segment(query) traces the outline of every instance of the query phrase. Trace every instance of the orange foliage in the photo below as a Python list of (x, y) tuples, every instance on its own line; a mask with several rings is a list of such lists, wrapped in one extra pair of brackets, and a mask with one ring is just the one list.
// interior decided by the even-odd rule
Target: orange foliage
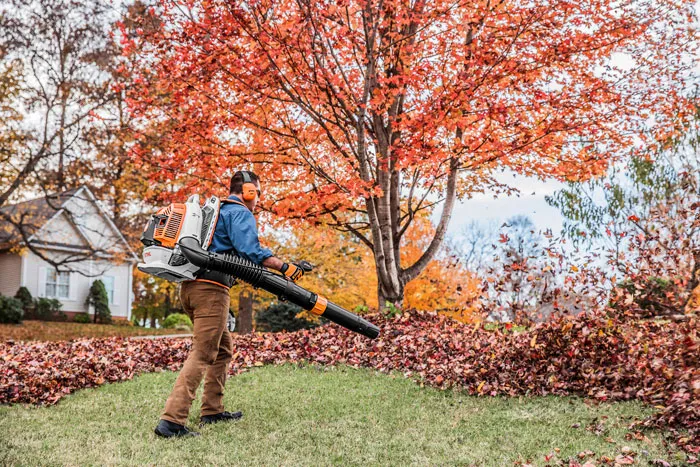
[[(481, 291), (481, 282), (477, 276), (463, 267), (459, 262), (449, 258), (432, 260), (420, 275), (406, 286), (404, 304), (405, 308), (432, 311), (437, 311), (463, 322), (473, 322), (478, 320), (478, 309), (479, 295)], [(402, 261), (410, 262), (415, 260), (422, 252), (434, 232), (434, 228), (428, 219), (422, 218), (416, 221), (405, 237), (406, 244), (402, 250)]]
[[(240, 164), (253, 165), (276, 188), (267, 201), (277, 214), (325, 217), (354, 208), (363, 209), (368, 198), (387, 196), (384, 173), (400, 172), (405, 184), (417, 168), (417, 188), (429, 189), (433, 182), (444, 188), (447, 162), (454, 157), (460, 170), (458, 193), (478, 189), (494, 169), (508, 166), (519, 172), (581, 180), (604, 172), (609, 158), (628, 153), (636, 137), (666, 136), (676, 128), (671, 119), (692, 112), (692, 99), (682, 96), (697, 45), (690, 25), (694, 0), (633, 1), (624, 8), (609, 0), (523, 2), (519, 0), (458, 2), (443, 0), (408, 2), (398, 0), (293, 2), (262, 0), (253, 5), (219, 0), (163, 0), (131, 29), (121, 26), (123, 54), (131, 58), (128, 83), (119, 85), (128, 90), (131, 109), (150, 128), (160, 129), (163, 148), (136, 152), (136, 161), (159, 168), (150, 176), (188, 194), (201, 185), (225, 190), (231, 169)], [(626, 54), (627, 69), (609, 60), (616, 54)]]
[(691, 296), (686, 306), (685, 311), (687, 313), (693, 313), (700, 314), (700, 284), (692, 291)]
[(370, 252), (349, 236), (326, 227), (317, 227), (294, 231), (294, 235), (286, 235), (276, 241), (272, 235), (266, 235), (267, 244), (271, 245), (275, 254), (287, 261), (300, 260), (309, 261), (314, 267), (313, 271), (304, 275), (298, 284), (325, 297), (352, 312), (358, 307), (377, 308), (376, 292), (377, 282), (373, 261)]
[[(377, 309), (377, 282), (371, 252), (357, 244), (353, 239), (329, 228), (320, 226), (311, 228), (295, 230), (293, 234), (287, 231), (263, 234), (260, 241), (263, 245), (272, 249), (275, 255), (286, 261), (307, 260), (314, 266), (314, 270), (304, 275), (298, 282), (300, 286), (325, 297), (350, 311), (361, 312), (366, 309)], [(238, 309), (239, 292), (244, 289), (253, 293), (256, 301), (255, 312), (266, 307), (277, 299), (274, 295), (261, 291), (256, 291), (249, 285), (240, 283), (231, 288), (231, 309)], [(304, 312), (304, 317), (314, 320), (317, 316)]]
[[(305, 274), (298, 284), (324, 296), (351, 311), (361, 311), (365, 309), (377, 309), (377, 280), (371, 252), (347, 235), (326, 227), (317, 227), (294, 231), (294, 235), (288, 232), (264, 235), (263, 243), (272, 248), (276, 255), (289, 261), (305, 259), (314, 265), (314, 271)], [(477, 307), (481, 284), (476, 276), (454, 261), (447, 258), (431, 261), (422, 274), (406, 287), (404, 308), (437, 311), (464, 322), (472, 322), (478, 319)], [(434, 228), (428, 219), (422, 218), (416, 221), (413, 228), (408, 231), (405, 240), (406, 244), (402, 250), (406, 261), (415, 260), (434, 232)], [(266, 306), (275, 298), (268, 294), (256, 293), (258, 301)], [(236, 304), (238, 287), (246, 287), (242, 285), (234, 287), (232, 297), (232, 308)]]
[[(631, 0), (623, 5), (612, 0), (474, 1), (431, 0), (407, 1), (322, 0), (313, 2), (200, 0), (161, 0), (133, 28), (125, 24), (119, 32), (129, 75), (128, 89), (130, 109), (148, 134), (156, 134), (163, 144), (156, 150), (136, 147), (134, 160), (144, 166), (154, 183), (154, 196), (182, 198), (194, 191), (224, 195), (231, 170), (242, 166), (259, 172), (265, 186), (264, 209), (295, 222), (326, 223), (353, 234), (380, 259), (374, 263), (382, 297), (400, 303), (406, 285), (419, 276), (438, 252), (457, 198), (493, 186), (495, 171), (508, 167), (520, 173), (578, 181), (604, 173), (609, 161), (627, 154), (640, 142), (652, 143), (677, 131), (674, 120), (693, 111), (693, 100), (687, 96), (698, 45), (692, 25), (694, 0)], [(398, 246), (417, 215), (431, 212), (441, 199), (444, 208), (432, 239), (411, 265)], [(612, 59), (621, 54), (627, 59), (624, 68)], [(173, 188), (168, 194), (158, 184)]]

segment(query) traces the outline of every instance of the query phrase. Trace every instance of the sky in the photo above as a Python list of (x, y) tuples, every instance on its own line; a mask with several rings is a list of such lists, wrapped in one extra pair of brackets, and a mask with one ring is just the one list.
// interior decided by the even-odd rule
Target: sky
[[(448, 235), (458, 235), (461, 230), (473, 220), (485, 225), (493, 222), (500, 225), (509, 218), (518, 215), (528, 216), (533, 222), (537, 230), (551, 229), (555, 235), (559, 234), (562, 227), (563, 219), (557, 208), (549, 206), (545, 200), (545, 195), (550, 195), (566, 185), (555, 181), (542, 181), (532, 177), (527, 177), (511, 173), (497, 175), (498, 181), (508, 184), (520, 190), (520, 197), (501, 195), (495, 199), (492, 193), (476, 194), (469, 200), (458, 201), (454, 208), (453, 215), (448, 230)], [(435, 221), (440, 213), (439, 208), (435, 213)]]

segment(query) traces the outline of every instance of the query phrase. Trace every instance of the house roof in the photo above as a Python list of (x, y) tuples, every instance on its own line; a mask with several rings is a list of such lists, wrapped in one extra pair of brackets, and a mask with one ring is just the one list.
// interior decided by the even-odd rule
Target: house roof
[[(134, 259), (138, 259), (133, 252), (121, 233), (111, 220), (102, 209), (95, 197), (85, 185), (76, 188), (0, 208), (0, 213), (11, 218), (16, 223), (21, 223), (25, 239), (18, 229), (10, 222), (0, 216), (0, 250), (11, 247), (26, 240), (32, 241), (34, 236), (52, 219), (65, 210), (66, 203), (81, 192), (85, 193), (88, 199), (94, 202), (103, 218), (122, 242), (126, 249)], [(76, 243), (48, 242), (40, 242), (42, 248), (76, 248)]]
[[(80, 187), (57, 193), (7, 206), (0, 208), (0, 213), (9, 216), (16, 222), (21, 222), (23, 229), (27, 238), (31, 238), (42, 226), (62, 209), (63, 205), (79, 191)], [(0, 246), (17, 242), (22, 241), (22, 237), (19, 231), (7, 220), (0, 218)]]

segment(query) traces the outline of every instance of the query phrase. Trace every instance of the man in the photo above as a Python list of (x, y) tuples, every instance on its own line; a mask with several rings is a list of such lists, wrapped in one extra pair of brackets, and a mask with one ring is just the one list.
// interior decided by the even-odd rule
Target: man
[[(242, 412), (224, 412), (223, 396), (228, 367), (232, 357), (232, 339), (226, 327), (230, 303), (229, 289), (235, 280), (229, 275), (213, 271), (199, 271), (196, 280), (183, 283), (179, 294), (184, 309), (193, 320), (193, 344), (189, 355), (175, 383), (155, 431), (158, 436), (166, 437), (199, 436), (185, 426), (189, 411), (199, 385), (204, 378), (200, 425), (224, 421), (234, 421), (242, 418)], [(299, 265), (286, 263), (275, 257), (271, 251), (260, 246), (255, 219), (253, 213), (261, 195), (259, 179), (253, 172), (239, 171), (234, 174), (231, 180), (229, 198), (222, 203), (213, 239), (208, 250), (220, 253), (233, 253), (260, 265), (280, 271), (291, 280), (297, 281), (310, 266), (304, 262)]]

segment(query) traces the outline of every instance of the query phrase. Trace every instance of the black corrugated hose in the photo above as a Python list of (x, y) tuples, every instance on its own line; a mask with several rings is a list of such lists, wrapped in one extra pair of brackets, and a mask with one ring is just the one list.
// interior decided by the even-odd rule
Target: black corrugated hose
[(282, 300), (287, 300), (301, 307), (351, 330), (373, 339), (379, 335), (379, 328), (373, 324), (316, 294), (297, 285), (285, 277), (274, 273), (246, 259), (233, 255), (210, 252), (202, 249), (197, 239), (193, 237), (183, 237), (178, 243), (182, 252), (191, 263), (202, 268), (229, 274), (254, 286), (274, 294)]

